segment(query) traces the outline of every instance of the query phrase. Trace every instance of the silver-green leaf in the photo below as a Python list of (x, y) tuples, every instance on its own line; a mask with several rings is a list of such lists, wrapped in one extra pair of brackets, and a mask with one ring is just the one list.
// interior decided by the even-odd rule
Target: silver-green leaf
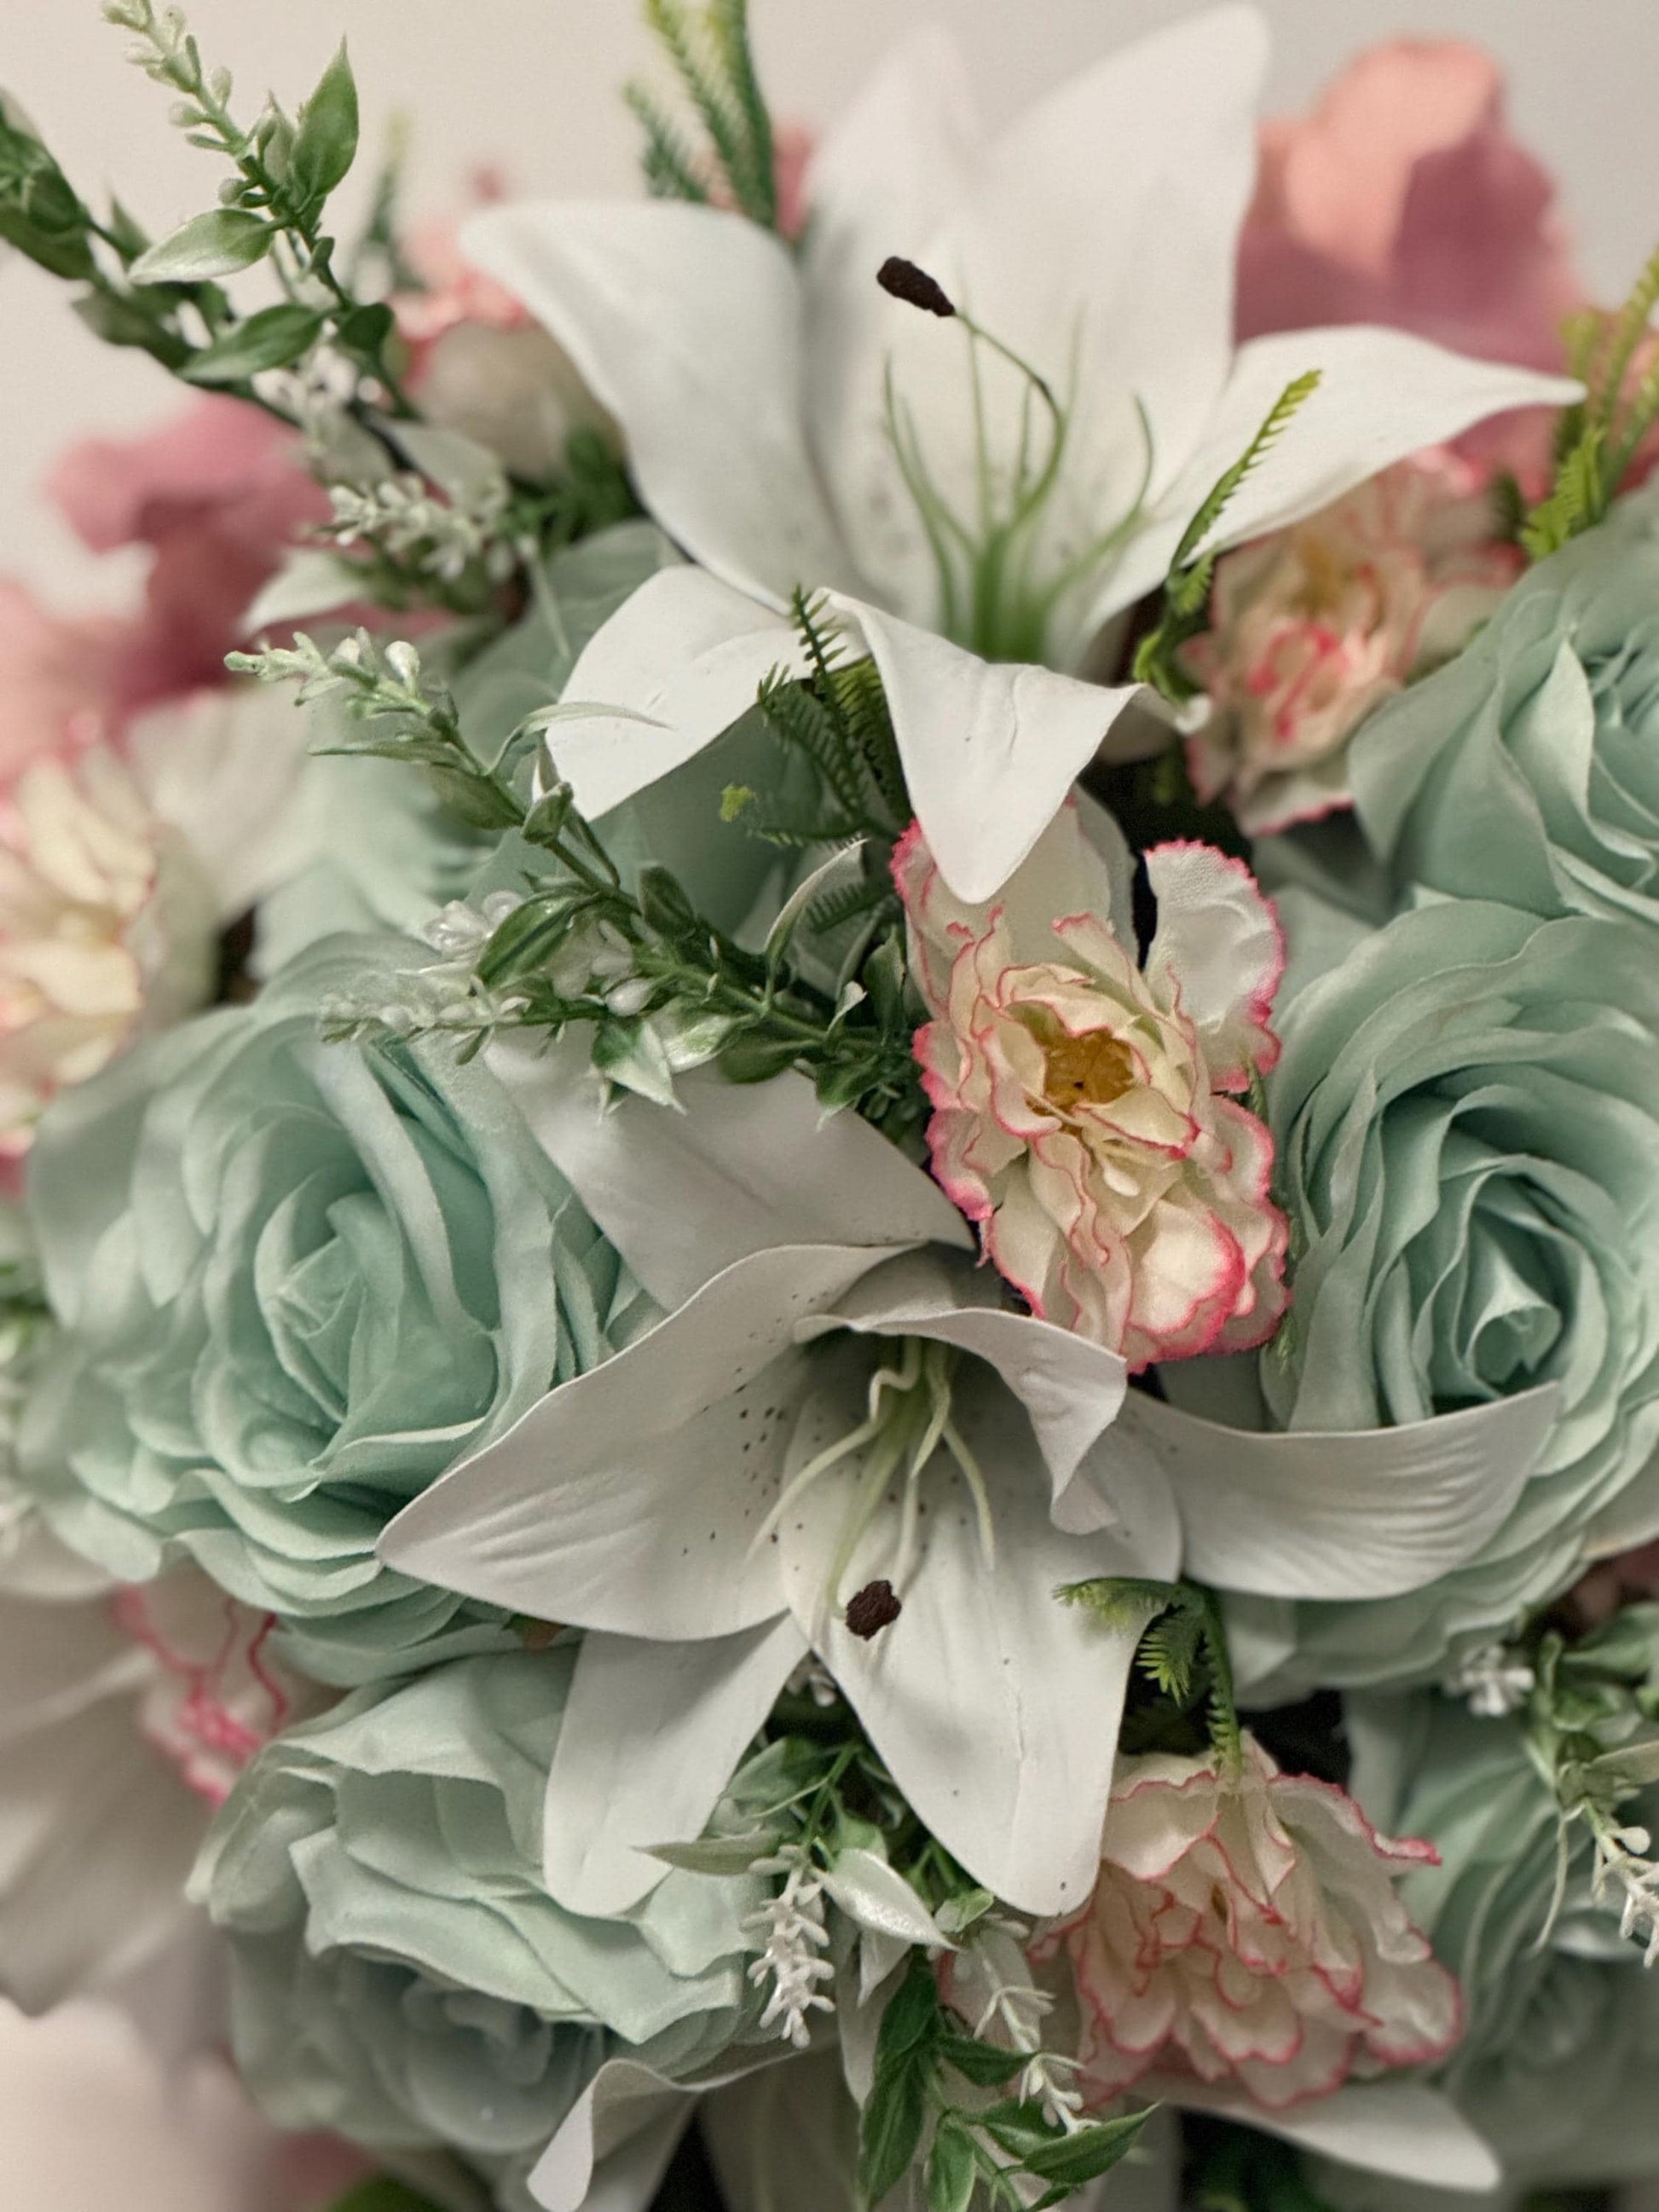
[(142, 255), (130, 272), (135, 283), (196, 283), (212, 280), (248, 268), (266, 256), (277, 233), (260, 217), (245, 210), (222, 208), (200, 215)]
[(287, 366), (308, 353), (322, 334), (325, 321), (318, 313), (295, 303), (283, 303), (257, 313), (229, 331), (194, 357), (183, 374), (191, 381), (205, 384), (227, 384), (242, 381), (259, 373)]
[(337, 186), (350, 169), (357, 150), (360, 125), (357, 89), (343, 42), (301, 112), (289, 161), (288, 179), (301, 198), (309, 201), (320, 200)]

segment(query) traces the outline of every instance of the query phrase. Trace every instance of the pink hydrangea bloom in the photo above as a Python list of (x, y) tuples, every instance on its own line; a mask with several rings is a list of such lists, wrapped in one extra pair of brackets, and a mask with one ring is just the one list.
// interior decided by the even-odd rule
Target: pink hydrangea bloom
[(1188, 739), (1188, 771), (1201, 799), (1224, 799), (1247, 831), (1259, 835), (1346, 805), (1346, 739), (1380, 701), (1455, 653), (1494, 609), (1524, 564), (1517, 549), (1494, 538), (1492, 503), (1473, 465), (1443, 452), (1397, 465), (1313, 517), (1224, 556), (1216, 568), (1210, 630), (1184, 648), (1184, 667), (1207, 695), (1209, 711)]
[(1114, 904), (1127, 927), (1127, 893), (1086, 836), (1079, 808), (1066, 806), (992, 907), (969, 908), (953, 897), (915, 827), (895, 852), (894, 875), (908, 916), (913, 969), (933, 1018), (916, 1033), (915, 1049), (933, 1111), (927, 1134), (937, 1178), (980, 1233), (986, 1255), (1038, 1316), (1120, 1352), (1136, 1370), (1156, 1360), (1246, 1348), (1265, 1342), (1283, 1312), (1286, 1225), (1267, 1194), (1273, 1153), (1267, 1128), (1231, 1096), (1278, 1057), (1268, 1019), (1284, 958), (1274, 915), (1243, 866), (1197, 843), (1165, 844), (1146, 856), (1160, 923), (1144, 969), (1114, 928)]
[(1370, 322), (1409, 330), (1463, 353), (1549, 369), (1560, 364), (1562, 318), (1586, 300), (1555, 208), (1553, 178), (1507, 131), (1502, 75), (1492, 58), (1477, 48), (1452, 40), (1401, 40), (1363, 53), (1332, 82), (1309, 115), (1266, 126), (1257, 191), (1241, 239), (1237, 318), (1241, 337), (1330, 323)]
[(1438, 1860), (1430, 1844), (1382, 1838), (1341, 1790), (1310, 1778), (1281, 1774), (1262, 1747), (1247, 1735), (1241, 1771), (1231, 1776), (1214, 1758), (1140, 1757), (1121, 1762), (1106, 1821), (1101, 1876), (1091, 1904), (1056, 1940), (1069, 1955), (1082, 2013), (1080, 2083), (1093, 2103), (1106, 2104), (1127, 2090), (1178, 2095), (1182, 2081), (1238, 2084), (1261, 2106), (1278, 2110), (1334, 2091), (1352, 2074), (1424, 2063), (1443, 2057), (1461, 2032), (1460, 1990), (1406, 1912), (1393, 1884), (1399, 1870)]
[(244, 639), (246, 611), (290, 545), (330, 512), (327, 497), (306, 472), (302, 445), (296, 436), (251, 404), (214, 394), (200, 399), (157, 428), (130, 441), (89, 440), (69, 451), (52, 471), (47, 487), (82, 540), (95, 552), (139, 544), (154, 550), (143, 611), (125, 630), (110, 675), (112, 707), (120, 715), (226, 679), (223, 656)]
[(286, 1668), (271, 1646), (276, 1619), (228, 1597), (199, 1570), (181, 1565), (148, 1584), (123, 1587), (110, 1601), (118, 1628), (155, 1661), (155, 1674), (142, 1706), (140, 1723), (145, 1735), (194, 1791), (215, 1807), (222, 1802), (245, 1765), (285, 1726), (322, 1709), (329, 1696)]

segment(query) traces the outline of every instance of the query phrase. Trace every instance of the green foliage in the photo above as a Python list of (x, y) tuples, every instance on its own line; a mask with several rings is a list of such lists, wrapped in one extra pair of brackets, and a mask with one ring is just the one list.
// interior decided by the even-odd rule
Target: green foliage
[(387, 2175), (374, 2177), (355, 2186), (331, 2208), (331, 2212), (439, 2212), (433, 2201), (401, 2181)]
[(1655, 250), (1617, 314), (1607, 317), (1586, 311), (1570, 319), (1565, 331), (1569, 368), (1585, 386), (1585, 398), (1565, 409), (1558, 421), (1554, 440), (1555, 472), (1550, 490), (1523, 520), (1518, 540), (1534, 560), (1547, 557), (1603, 520), (1627, 476), (1643, 441), (1659, 420), (1659, 358), (1630, 390), (1630, 372), (1659, 301), (1659, 250)]
[(189, 381), (207, 385), (235, 384), (261, 372), (289, 365), (308, 353), (323, 334), (324, 319), (315, 311), (294, 302), (266, 308), (241, 321), (193, 357), (183, 372)]
[(758, 702), (766, 723), (779, 744), (806, 763), (817, 789), (818, 805), (808, 813), (770, 810), (750, 793), (742, 804), (735, 793), (729, 818), (740, 818), (751, 834), (781, 846), (801, 848), (869, 838), (890, 847), (908, 825), (912, 810), (880, 676), (869, 658), (846, 662), (839, 637), (817, 605), (798, 589), (793, 600), (796, 624), (811, 669), (805, 680), (775, 673), (762, 687)]
[(1188, 2127), (1191, 2151), (1188, 2186), (1182, 2198), (1199, 2212), (1331, 2212), (1331, 2208), (1308, 2184), (1301, 2154), (1293, 2146), (1243, 2126), (1201, 2116), (1188, 2116)]
[(89, 240), (94, 228), (92, 217), (45, 146), (17, 119), (0, 97), (0, 237), (56, 276), (83, 280), (91, 275), (94, 265)]
[(1218, 550), (1206, 545), (1243, 483), (1258, 467), (1319, 385), (1322, 374), (1315, 369), (1291, 381), (1281, 392), (1244, 452), (1223, 472), (1188, 523), (1176, 550), (1165, 580), (1160, 620), (1138, 647), (1133, 664), (1135, 679), (1152, 684), (1170, 700), (1184, 704), (1199, 689), (1179, 665), (1179, 648), (1205, 629)]
[[(505, 766), (547, 722), (537, 715), (510, 733), (493, 763), (481, 761), (465, 739), (453, 698), (425, 678), (414, 647), (402, 641), (382, 647), (362, 632), (326, 654), (302, 634), (293, 647), (229, 656), (229, 665), (268, 681), (296, 681), (301, 701), (331, 698), (343, 709), (348, 733), (327, 750), (397, 759), (421, 767), (463, 820), (487, 832), (516, 830), (553, 864), (553, 879), (529, 878), (529, 894), (490, 936), (476, 966), (482, 997), (461, 1017), (434, 1017), (424, 1028), (451, 1031), (473, 1054), (502, 1026), (559, 1034), (574, 1024), (591, 1030), (593, 1063), (613, 1079), (667, 1103), (675, 1072), (714, 1060), (732, 1081), (760, 1081), (793, 1066), (809, 1075), (826, 1108), (851, 1107), (900, 1144), (915, 1140), (927, 1111), (911, 1047), (901, 948), (890, 944), (868, 957), (869, 981), (833, 998), (806, 982), (791, 965), (787, 929), (757, 954), (708, 923), (666, 869), (647, 869), (631, 890), (563, 784), (532, 803), (521, 797)], [(617, 959), (627, 975), (627, 990), (617, 989)], [(338, 1033), (366, 1033), (360, 1023)]]
[(287, 163), (287, 181), (303, 204), (320, 204), (343, 179), (354, 164), (359, 143), (360, 126), (357, 90), (343, 41), (308, 101), (301, 108)]
[[(934, 1972), (921, 1953), (913, 1953), (904, 1978), (889, 2004), (878, 2033), (872, 2089), (861, 2118), (858, 2184), (861, 2205), (873, 2207), (921, 2159), (930, 2120), (934, 2136), (925, 2161), (929, 2212), (962, 2212), (979, 2187), (991, 2207), (1058, 2205), (1119, 2162), (1135, 2142), (1149, 2114), (1145, 2112), (1103, 2121), (1067, 2124), (1047, 2114), (1038, 2102), (1016, 2098), (987, 2105), (972, 2093), (1005, 2086), (1030, 2064), (1031, 2054), (988, 2044), (961, 2033), (941, 2000)], [(1047, 2185), (1033, 2199), (1030, 2184)]]
[(1142, 1632), (1136, 1663), (1161, 1696), (1184, 1710), (1201, 1702), (1203, 1723), (1216, 1757), (1228, 1771), (1237, 1772), (1243, 1757), (1242, 1735), (1223, 1617), (1214, 1594), (1200, 1584), (1185, 1581), (1171, 1583), (1133, 1577), (1107, 1577), (1063, 1585), (1054, 1594), (1062, 1602), (1085, 1607), (1105, 1626), (1121, 1632), (1140, 1626)]
[(699, 7), (686, 0), (644, 0), (647, 23), (665, 53), (708, 141), (706, 152), (697, 152), (648, 91), (638, 84), (629, 86), (625, 98), (647, 134), (644, 163), (647, 183), (653, 195), (698, 203), (710, 201), (717, 179), (726, 201), (765, 228), (776, 229), (778, 218), (773, 126), (755, 68), (748, 25), (747, 0), (708, 0)]

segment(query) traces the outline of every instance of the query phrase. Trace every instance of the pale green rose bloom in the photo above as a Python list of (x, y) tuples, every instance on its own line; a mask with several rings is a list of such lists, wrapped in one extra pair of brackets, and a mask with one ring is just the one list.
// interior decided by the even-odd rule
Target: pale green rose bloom
[(386, 939), (337, 939), (313, 949), (248, 1006), (211, 1013), (141, 1048), (54, 1103), (31, 1160), (28, 1200), (58, 1330), (21, 1424), (20, 1470), (63, 1540), (123, 1579), (142, 1582), (186, 1553), (238, 1598), (283, 1617), (304, 1669), (332, 1681), (368, 1679), (501, 1634), (463, 1600), (381, 1568), (374, 1548), (386, 1521), (454, 1462), (504, 1430), (552, 1387), (597, 1364), (654, 1312), (483, 1065), (459, 1066), (445, 1042), (364, 1048), (322, 1042), (316, 1009), (331, 993), (397, 984), (421, 949)]
[[(1427, 1696), (1358, 1700), (1350, 1707), (1350, 1726), (1360, 1754), (1353, 1783), (1369, 1814), (1389, 1832), (1427, 1838), (1439, 1850), (1441, 1865), (1410, 1869), (1400, 1883), (1402, 1901), (1464, 1991), (1465, 2033), (1437, 2078), (1520, 2185), (1589, 2186), (1650, 2175), (1659, 2165), (1659, 1972), (1644, 1972), (1641, 1943), (1620, 1936), (1617, 1903), (1596, 1904), (1591, 1891), (1592, 1845), (1584, 1829), (1576, 1826), (1560, 1912), (1540, 1948), (1557, 1887), (1559, 1821), (1550, 1791), (1528, 1755), (1517, 1718), (1480, 1718), (1447, 1699)], [(1659, 1828), (1659, 1793), (1650, 1791), (1620, 1815)]]
[[(676, 2078), (708, 2065), (752, 2029), (757, 2004), (745, 1976), (753, 1942), (742, 1927), (767, 1894), (758, 1879), (674, 1872), (624, 1917), (582, 1919), (555, 1904), (542, 1885), (544, 1804), (574, 1653), (564, 1649), (453, 1662), (382, 1697), (368, 1691), (265, 1747), (236, 1784), (204, 1848), (191, 1888), (231, 1942), (233, 2043), (241, 2075), (283, 2125), (336, 2130), (375, 2149), (446, 2146), (514, 2191), (604, 2058), (626, 2054)], [(571, 1819), (592, 1819), (592, 1807), (571, 1806)]]
[(1401, 887), (1415, 883), (1450, 896), (1496, 899), (1540, 914), (1627, 915), (1659, 924), (1659, 495), (1647, 493), (1621, 503), (1607, 521), (1536, 568), (1514, 587), (1480, 635), (1456, 660), (1384, 706), (1361, 731), (1350, 752), (1350, 778), (1360, 825)]
[(1284, 1329), (1261, 1357), (1261, 1389), (1279, 1426), (1342, 1431), (1410, 1423), (1548, 1383), (1560, 1391), (1559, 1412), (1540, 1463), (1507, 1519), (1470, 1562), (1421, 1590), (1387, 1600), (1236, 1606), (1240, 1626), (1282, 1650), (1273, 1691), (1436, 1678), (1471, 1643), (1486, 1641), (1571, 1582), (1588, 1555), (1643, 1540), (1659, 1528), (1659, 1485), (1644, 1476), (1659, 1439), (1659, 965), (1649, 933), (1630, 923), (1571, 918), (1549, 921), (1486, 902), (1433, 903), (1351, 942), (1341, 962), (1299, 993), (1282, 1018), (1283, 1055), (1267, 1085), (1279, 1161), (1276, 1191), (1292, 1223), (1292, 1308)]

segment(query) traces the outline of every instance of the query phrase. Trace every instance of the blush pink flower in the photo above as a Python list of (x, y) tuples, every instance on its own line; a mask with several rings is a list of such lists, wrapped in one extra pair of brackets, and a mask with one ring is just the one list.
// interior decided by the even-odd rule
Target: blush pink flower
[(1178, 2097), (1184, 2082), (1238, 2084), (1261, 2106), (1277, 2110), (1332, 2093), (1351, 2076), (1441, 2059), (1461, 2033), (1461, 1993), (1396, 1895), (1395, 1877), (1407, 1868), (1438, 1862), (1430, 1844), (1381, 1838), (1341, 1790), (1307, 1777), (1285, 1775), (1248, 1735), (1240, 1771), (1231, 1775), (1214, 1759), (1150, 1755), (1121, 1761), (1106, 1819), (1101, 1876), (1090, 1906), (1054, 1939), (1068, 1954), (1082, 2014), (1079, 2082), (1092, 2104), (1107, 2104), (1127, 2090)]
[(1457, 652), (1492, 611), (1524, 566), (1519, 550), (1496, 538), (1492, 503), (1473, 465), (1443, 451), (1396, 465), (1307, 520), (1224, 556), (1216, 570), (1210, 629), (1183, 649), (1185, 671), (1206, 693), (1209, 713), (1188, 738), (1188, 768), (1200, 799), (1223, 799), (1250, 834), (1263, 834), (1348, 805), (1346, 740), (1374, 706)]
[(0, 781), (13, 779), (38, 757), (84, 746), (112, 732), (121, 656), (129, 633), (118, 617), (67, 620), (52, 614), (21, 586), (0, 582)]
[[(1554, 371), (1564, 366), (1563, 319), (1588, 303), (1547, 170), (1508, 133), (1502, 72), (1481, 50), (1458, 41), (1405, 39), (1364, 52), (1334, 80), (1309, 114), (1265, 126), (1256, 195), (1240, 239), (1236, 317), (1240, 337), (1331, 324), (1371, 323), (1409, 331), (1463, 354)], [(1552, 413), (1527, 408), (1481, 425), (1458, 442), (1486, 471), (1512, 471), (1531, 498), (1548, 488)]]
[(97, 553), (138, 544), (153, 550), (143, 611), (127, 629), (112, 675), (112, 705), (120, 714), (227, 681), (223, 656), (244, 639), (246, 611), (290, 546), (330, 513), (328, 499), (306, 471), (301, 441), (257, 409), (240, 400), (212, 394), (158, 428), (131, 441), (90, 440), (69, 451), (52, 471), (47, 488), (83, 541)]
[(37, 758), (0, 797), (0, 1158), (15, 1162), (27, 1148), (38, 1115), (58, 1091), (93, 1076), (112, 1058), (146, 1017), (158, 1023), (179, 1018), (208, 996), (216, 918), (210, 893), (180, 844), (157, 820), (125, 762), (100, 744), (74, 757)]
[(1241, 337), (1333, 323), (1371, 322), (1407, 330), (1462, 353), (1551, 369), (1560, 365), (1562, 319), (1586, 301), (1555, 206), (1550, 173), (1508, 134), (1502, 73), (1488, 54), (1455, 40), (1400, 40), (1363, 53), (1332, 82), (1309, 115), (1266, 126), (1257, 190), (1241, 240), (1237, 318)]
[(155, 1661), (155, 1672), (141, 1706), (139, 1723), (144, 1735), (191, 1790), (215, 1807), (223, 1802), (240, 1771), (284, 1726), (322, 1710), (330, 1696), (286, 1667), (271, 1647), (276, 1619), (230, 1598), (199, 1570), (181, 1565), (147, 1584), (124, 1587), (110, 1601), (117, 1626)]
[(1248, 1348), (1265, 1342), (1285, 1310), (1285, 1223), (1268, 1196), (1273, 1149), (1266, 1127), (1231, 1097), (1278, 1058), (1268, 1018), (1284, 958), (1273, 913), (1243, 865), (1197, 843), (1164, 844), (1146, 856), (1160, 919), (1144, 969), (1114, 928), (1127, 926), (1127, 872), (1115, 896), (1111, 869), (1085, 834), (1080, 807), (1067, 805), (991, 907), (969, 908), (953, 897), (915, 827), (895, 852), (894, 875), (908, 917), (912, 969), (933, 1018), (917, 1032), (915, 1048), (933, 1111), (927, 1134), (935, 1173), (948, 1195), (978, 1227), (986, 1255), (1039, 1316), (1120, 1352), (1135, 1370), (1158, 1360)]

